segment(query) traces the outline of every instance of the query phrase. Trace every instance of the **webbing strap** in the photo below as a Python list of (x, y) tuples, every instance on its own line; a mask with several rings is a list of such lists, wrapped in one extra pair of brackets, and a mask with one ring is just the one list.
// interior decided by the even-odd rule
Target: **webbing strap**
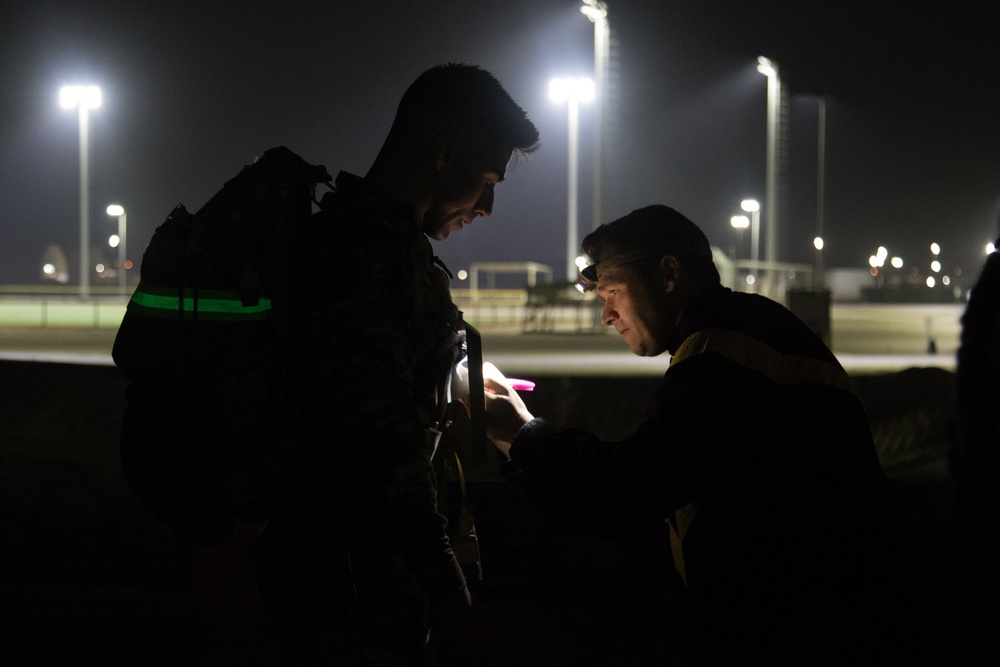
[(146, 285), (140, 283), (139, 287), (135, 290), (127, 307), (130, 312), (148, 317), (168, 319), (196, 319), (245, 321), (266, 319), (272, 308), (271, 300), (262, 298), (255, 305), (244, 305), (237, 291), (215, 290), (167, 290)]
[(480, 332), (463, 319), (462, 325), (466, 334), (469, 374), (468, 378), (470, 391), (471, 449), (472, 461), (479, 466), (488, 463), (488, 453), (491, 448), (487, 437), (483, 372), (483, 359), (482, 340)]

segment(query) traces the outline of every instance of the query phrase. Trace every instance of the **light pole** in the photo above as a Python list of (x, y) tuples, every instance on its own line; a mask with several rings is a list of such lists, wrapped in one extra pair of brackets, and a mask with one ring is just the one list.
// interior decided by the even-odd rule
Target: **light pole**
[(578, 131), (579, 101), (589, 102), (594, 99), (594, 85), (592, 80), (584, 78), (558, 78), (550, 81), (549, 88), (550, 98), (556, 103), (568, 102), (568, 178), (567, 223), (566, 272), (567, 282), (576, 282), (578, 275), (575, 264), (575, 259), (578, 249)]
[(89, 231), (88, 149), (89, 137), (88, 110), (101, 106), (101, 92), (97, 86), (64, 86), (60, 92), (60, 104), (64, 109), (79, 108), (80, 175), (80, 293), (83, 298), (89, 297), (90, 277)]
[[(741, 231), (750, 226), (750, 219), (744, 215), (731, 216), (731, 226), (736, 229)], [(734, 260), (738, 260), (739, 256), (739, 252), (735, 252)]]
[(759, 231), (760, 205), (758, 201), (753, 199), (741, 200), (741, 210), (751, 213), (751, 260), (756, 263), (759, 259)]
[(125, 294), (127, 283), (126, 277), (127, 261), (126, 245), (127, 219), (125, 210), (121, 205), (113, 204), (107, 207), (106, 211), (109, 216), (116, 216), (118, 224), (117, 244), (119, 264), (119, 285), (122, 294)]
[(814, 280), (814, 291), (820, 291), (825, 289), (823, 274), (823, 256), (822, 252), (825, 246), (825, 242), (822, 236), (816, 236), (813, 241), (813, 245), (816, 251), (815, 256), (815, 262), (816, 276)]
[(606, 140), (604, 123), (607, 88), (606, 82), (609, 53), (610, 29), (608, 20), (606, 3), (600, 0), (583, 0), (583, 5), (580, 10), (594, 25), (594, 59), (596, 103), (595, 108), (595, 139), (593, 181), (593, 226), (595, 230), (604, 220), (603, 185), (604, 150)]
[[(778, 132), (780, 96), (781, 95), (777, 64), (761, 55), (758, 59), (758, 71), (766, 76), (768, 81), (767, 94), (766, 166), (766, 194), (765, 201), (768, 207), (768, 215), (766, 219), (765, 248), (765, 259), (769, 264), (777, 261), (777, 248), (779, 221), (778, 190)], [(769, 271), (767, 283), (770, 283), (773, 271)]]
[(815, 267), (815, 281), (816, 289), (821, 290), (825, 289), (824, 268), (822, 258), (822, 238), (824, 233), (825, 211), (825, 159), (826, 137), (826, 101), (825, 97), (820, 97), (818, 104), (817, 170), (817, 205), (816, 228), (816, 238), (820, 243), (817, 248)]

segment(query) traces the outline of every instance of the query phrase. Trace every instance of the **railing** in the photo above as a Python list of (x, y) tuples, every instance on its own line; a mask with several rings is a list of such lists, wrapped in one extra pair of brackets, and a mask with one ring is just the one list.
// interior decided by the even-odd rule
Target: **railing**
[[(561, 296), (557, 286), (542, 285), (528, 289), (477, 289), (457, 288), (452, 290), (452, 297), (466, 318), (474, 325), (512, 331), (589, 331), (595, 327), (591, 305), (592, 297), (585, 297), (574, 290), (568, 297)], [(83, 299), (76, 290), (46, 286), (0, 286), (0, 326), (39, 327), (117, 327), (122, 320), (129, 294), (124, 295), (116, 288), (92, 288), (89, 298)]]
[(98, 328), (119, 326), (124, 315), (126, 304), (131, 294), (131, 288), (124, 292), (117, 286), (90, 286), (88, 297), (83, 297), (77, 287), (30, 285), (1, 285), (0, 290), (0, 326), (47, 327), (79, 327)]
[[(831, 345), (836, 352), (862, 353), (874, 350), (884, 354), (906, 354), (926, 352), (933, 346), (942, 354), (952, 354), (958, 348), (964, 304), (916, 304), (830, 303), (827, 326), (832, 333)], [(599, 322), (599, 302), (590, 294), (570, 293), (560, 294), (557, 285), (553, 294), (545, 295), (541, 289), (530, 294), (528, 289), (481, 290), (474, 299), (469, 289), (452, 289), (453, 298), (468, 320), (475, 326), (502, 333), (544, 332), (577, 333), (606, 330)], [(55, 328), (59, 327), (112, 328), (119, 326), (125, 311), (127, 300), (117, 289), (93, 288), (91, 298), (84, 300), (76, 292), (65, 289), (26, 287), (0, 287), (0, 326)], [(800, 317), (809, 321), (809, 312), (799, 312)]]

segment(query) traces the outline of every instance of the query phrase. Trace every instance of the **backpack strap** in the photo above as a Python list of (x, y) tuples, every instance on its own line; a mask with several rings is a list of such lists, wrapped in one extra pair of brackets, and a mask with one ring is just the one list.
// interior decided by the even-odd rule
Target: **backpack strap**
[(467, 349), (469, 373), (471, 436), (471, 442), (472, 462), (478, 465), (486, 465), (489, 449), (486, 431), (484, 383), (482, 370), (483, 364), (482, 338), (480, 332), (465, 320), (463, 314), (462, 321)]

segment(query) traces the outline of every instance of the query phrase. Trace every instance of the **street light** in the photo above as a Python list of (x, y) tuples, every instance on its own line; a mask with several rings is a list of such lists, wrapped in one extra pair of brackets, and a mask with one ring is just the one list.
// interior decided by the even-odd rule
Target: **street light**
[(609, 52), (610, 30), (606, 3), (600, 0), (584, 0), (580, 10), (594, 25), (594, 66), (596, 102), (595, 107), (595, 128), (593, 184), (593, 228), (598, 227), (604, 220), (603, 187), (604, 150), (606, 139), (604, 123), (607, 88), (606, 80), (609, 60)]
[(751, 260), (755, 262), (759, 260), (759, 224), (760, 206), (759, 202), (753, 199), (741, 200), (741, 209), (747, 212), (751, 213)]
[[(818, 103), (817, 169), (817, 204), (816, 227), (816, 238), (821, 239), (824, 233), (825, 205), (825, 163), (826, 141), (826, 98), (821, 96)], [(825, 288), (825, 283), (823, 259), (821, 251), (823, 247), (817, 246), (814, 283), (817, 289), (821, 290)]]
[(89, 235), (89, 200), (88, 177), (88, 152), (89, 136), (88, 109), (101, 107), (101, 92), (97, 86), (64, 86), (60, 92), (60, 105), (65, 109), (77, 108), (79, 112), (80, 172), (80, 293), (85, 299), (89, 294), (90, 276)]
[(124, 295), (127, 283), (126, 276), (127, 263), (126, 244), (127, 220), (125, 209), (121, 205), (113, 204), (107, 207), (106, 211), (109, 216), (117, 217), (118, 225), (118, 241), (117, 245), (119, 264), (119, 285), (122, 293)]
[(777, 261), (777, 246), (779, 222), (778, 189), (778, 138), (779, 112), (781, 91), (777, 64), (761, 55), (758, 59), (758, 71), (766, 76), (768, 81), (767, 94), (766, 166), (766, 195), (765, 200), (769, 208), (766, 223), (767, 228), (765, 236), (765, 258), (769, 263)]
[[(748, 228), (750, 225), (750, 220), (747, 216), (743, 215), (737, 215), (731, 217), (731, 226), (736, 229), (741, 230)], [(736, 258), (738, 258), (739, 253), (736, 253)]]
[(578, 276), (574, 263), (577, 252), (578, 218), (578, 149), (579, 101), (589, 102), (594, 99), (595, 93), (593, 80), (585, 78), (555, 78), (549, 82), (549, 97), (556, 103), (568, 102), (568, 179), (567, 224), (566, 274), (568, 282), (577, 282)]
[(816, 236), (813, 240), (813, 245), (815, 249), (815, 271), (813, 281), (813, 290), (823, 290), (825, 285), (823, 273), (823, 250), (825, 246), (825, 242), (822, 236)]

